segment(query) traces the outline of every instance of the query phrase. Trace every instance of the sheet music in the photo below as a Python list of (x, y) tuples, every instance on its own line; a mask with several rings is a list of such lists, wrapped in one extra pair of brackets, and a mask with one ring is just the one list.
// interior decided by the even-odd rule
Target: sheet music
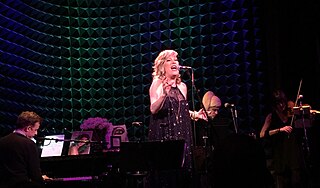
[[(48, 139), (44, 141), (44, 143), (42, 149), (41, 157), (59, 156), (61, 156), (63, 148), (64, 142), (65, 141), (55, 141), (54, 139), (60, 140), (64, 140), (64, 135), (52, 135), (50, 136), (46, 136), (44, 137)], [(50, 140), (51, 139), (53, 140)]]

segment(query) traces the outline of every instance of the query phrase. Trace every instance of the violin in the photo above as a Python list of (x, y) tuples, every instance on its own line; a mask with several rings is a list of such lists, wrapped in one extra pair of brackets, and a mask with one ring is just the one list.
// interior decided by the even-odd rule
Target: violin
[(309, 111), (313, 114), (320, 114), (320, 111), (316, 110), (311, 110)]
[(293, 109), (295, 105), (293, 101), (288, 101), (287, 104), (287, 115), (290, 119), (291, 118), (294, 116), (294, 112)]
[(300, 115), (304, 114), (305, 115), (309, 114), (314, 115), (320, 113), (320, 111), (316, 110), (312, 110), (311, 106), (307, 104), (303, 104), (303, 105), (295, 107), (292, 108), (293, 115)]

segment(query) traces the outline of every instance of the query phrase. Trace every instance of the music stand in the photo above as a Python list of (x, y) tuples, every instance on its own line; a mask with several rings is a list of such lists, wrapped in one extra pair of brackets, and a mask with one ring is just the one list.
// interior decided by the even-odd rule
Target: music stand
[(311, 127), (312, 123), (312, 120), (310, 114), (311, 107), (309, 106), (302, 106), (302, 105), (298, 107), (293, 107), (293, 112), (295, 116), (295, 128), (302, 128), (304, 136), (303, 134), (303, 138), (304, 146), (306, 149), (308, 157), (310, 153), (309, 144), (307, 133), (307, 127)]
[[(49, 136), (45, 136), (45, 137), (42, 148), (41, 153), (41, 157), (48, 157), (57, 156), (61, 156), (63, 150), (64, 142), (64, 135), (47, 135)], [(63, 141), (56, 141), (58, 140), (62, 140)], [(56, 138), (57, 140), (55, 140)]]
[(310, 115), (311, 106), (301, 106), (299, 107), (293, 107), (293, 112), (295, 116), (295, 128), (307, 128), (312, 126), (312, 119)]

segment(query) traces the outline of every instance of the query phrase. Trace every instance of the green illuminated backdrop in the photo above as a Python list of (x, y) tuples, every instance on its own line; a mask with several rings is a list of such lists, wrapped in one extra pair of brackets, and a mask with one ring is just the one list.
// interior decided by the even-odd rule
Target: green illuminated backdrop
[[(17, 115), (23, 110), (34, 110), (46, 119), (43, 124), (45, 131), (56, 133), (77, 130), (82, 121), (89, 117), (105, 117), (115, 124), (127, 124), (130, 138), (134, 140), (136, 130), (130, 124), (135, 121), (143, 122), (145, 129), (148, 125), (149, 111), (148, 89), (151, 82), (152, 63), (160, 51), (166, 49), (174, 49), (180, 53), (180, 64), (194, 67), (195, 84), (201, 96), (208, 89), (213, 90), (223, 101), (237, 104), (239, 108), (241, 125), (255, 127), (263, 108), (263, 65), (261, 61), (261, 48), (258, 7), (254, 1), (214, 1), (216, 2), (182, 0), (178, 1), (116, 1), (94, 0), (8, 0), (0, 2), (0, 80), (0, 110), (1, 120), (0, 124), (2, 132), (12, 129)], [(189, 88), (189, 101), (192, 97), (190, 76), (182, 71), (184, 80)], [(195, 96), (197, 109), (199, 104)]]

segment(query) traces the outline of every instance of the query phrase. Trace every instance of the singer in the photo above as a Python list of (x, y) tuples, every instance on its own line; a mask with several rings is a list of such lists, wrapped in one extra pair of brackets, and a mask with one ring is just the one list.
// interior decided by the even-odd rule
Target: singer
[[(186, 144), (185, 154), (185, 158), (183, 166), (185, 170), (181, 175), (191, 170), (192, 168), (192, 151), (191, 149), (193, 145), (191, 123), (191, 115), (198, 116), (195, 118), (204, 118), (205, 116), (202, 111), (190, 113), (187, 98), (187, 85), (181, 81), (179, 70), (179, 62), (177, 58), (178, 54), (175, 50), (163, 50), (154, 61), (153, 72), (152, 74), (153, 78), (151, 86), (149, 89), (151, 118), (150, 119), (148, 136), (149, 140), (185, 140)], [(170, 179), (174, 182), (177, 178), (185, 181), (175, 182), (182, 186), (178, 187), (188, 187), (191, 183), (186, 180), (190, 180), (190, 177), (178, 178), (173, 176), (169, 178), (165, 177), (150, 187), (163, 187), (162, 183), (166, 184), (170, 184)]]
[(40, 165), (40, 161), (36, 144), (31, 140), (37, 133), (38, 130), (43, 119), (37, 114), (35, 112), (25, 111), (18, 116), (16, 130), (15, 128), (14, 132), (0, 139), (0, 187), (15, 188), (38, 188), (43, 187), (43, 179), (48, 179), (48, 176), (41, 176)]

